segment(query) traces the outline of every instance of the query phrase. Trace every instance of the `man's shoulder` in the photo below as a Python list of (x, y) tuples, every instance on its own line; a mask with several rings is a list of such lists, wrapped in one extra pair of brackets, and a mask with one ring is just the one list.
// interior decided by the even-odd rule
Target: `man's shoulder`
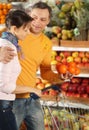
[(44, 40), (45, 40), (50, 43), (52, 43), (50, 38), (43, 33)]

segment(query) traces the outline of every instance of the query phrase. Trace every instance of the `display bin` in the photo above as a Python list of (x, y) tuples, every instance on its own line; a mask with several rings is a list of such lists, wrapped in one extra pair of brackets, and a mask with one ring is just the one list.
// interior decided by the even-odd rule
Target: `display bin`
[(72, 47), (85, 48), (89, 48), (89, 41), (77, 41), (73, 40), (75, 41), (67, 40), (60, 40), (60, 46), (65, 47)]

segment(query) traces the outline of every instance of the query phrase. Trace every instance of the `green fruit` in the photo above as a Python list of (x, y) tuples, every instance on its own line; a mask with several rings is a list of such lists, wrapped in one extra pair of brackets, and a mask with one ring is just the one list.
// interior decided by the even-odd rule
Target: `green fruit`
[(66, 14), (64, 12), (60, 12), (58, 16), (60, 16), (58, 17), (62, 19), (66, 17)]
[(71, 9), (71, 4), (67, 3), (68, 4), (64, 4), (61, 8), (61, 11), (65, 12), (69, 12)]
[(75, 0), (74, 3), (74, 4), (77, 9), (81, 9), (82, 4), (81, 4), (80, 0)]

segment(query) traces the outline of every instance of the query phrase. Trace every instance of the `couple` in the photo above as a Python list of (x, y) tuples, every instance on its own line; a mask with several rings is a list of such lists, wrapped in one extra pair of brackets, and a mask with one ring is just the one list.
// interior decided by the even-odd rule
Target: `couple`
[[(51, 56), (52, 44), (51, 42), (42, 32), (48, 24), (50, 21), (51, 13), (51, 9), (46, 3), (42, 2), (37, 2), (39, 3), (34, 4), (30, 13), (29, 17), (25, 12), (21, 11), (17, 12), (15, 11), (11, 14), (10, 12), (7, 16), (6, 22), (6, 26), (8, 30), (8, 34), (6, 31), (2, 36), (2, 39), (12, 43), (9, 47), (2, 47), (4, 46), (2, 42), (0, 40), (0, 58), (1, 64), (4, 63), (5, 72), (3, 68), (3, 71), (6, 77), (6, 82), (10, 85), (6, 84), (5, 88), (3, 87), (4, 83), (4, 81), (3, 81), (1, 89), (0, 87), (0, 92), (5, 94), (4, 98), (0, 100), (0, 103), (2, 107), (0, 111), (0, 124), (3, 129), (0, 129), (1, 130), (15, 130), (19, 129), (21, 123), (24, 119), (24, 121), (27, 127), (27, 130), (44, 130), (44, 118), (41, 106), (39, 100), (35, 100), (31, 98), (30, 97), (30, 92), (36, 93), (37, 95), (41, 97), (41, 91), (36, 89), (36, 72), (39, 66), (40, 66), (41, 74), (42, 77), (51, 81), (52, 80), (53, 81), (52, 77), (53, 75), (53, 79), (55, 74), (55, 79), (58, 78), (58, 75), (53, 73), (51, 70), (50, 61), (51, 63)], [(25, 14), (24, 18), (21, 19), (21, 17), (19, 13), (21, 13)], [(19, 64), (17, 55), (16, 54), (16, 48), (18, 52), (20, 64)], [(8, 64), (13, 64), (11, 62), (15, 63), (14, 64), (11, 68)], [(6, 72), (9, 73), (9, 78), (7, 78)], [(16, 20), (16, 17), (18, 13), (19, 18), (17, 18), (19, 21)], [(19, 45), (17, 44), (19, 39), (23, 41), (19, 41)], [(5, 121), (8, 125), (9, 126), (5, 126)], [(2, 79), (0, 80), (4, 80), (3, 76), (1, 77)], [(11, 70), (11, 75), (10, 73), (10, 69), (13, 69)], [(13, 106), (13, 112), (12, 114), (12, 108)], [(13, 114), (14, 112), (15, 116), (15, 118)], [(46, 71), (43, 70), (46, 68)], [(15, 93), (16, 95), (16, 100), (15, 97)], [(13, 16), (12, 14), (14, 14), (14, 18)], [(29, 28), (30, 30), (30, 34), (29, 32)], [(23, 39), (26, 36), (26, 37), (27, 38)], [(7, 72), (6, 68), (8, 68)], [(15, 80), (17, 80), (16, 84)], [(17, 121), (17, 125), (16, 127), (16, 123)], [(50, 75), (47, 77), (45, 76)], [(28, 37), (27, 35), (28, 32)], [(15, 100), (14, 102), (12, 101)]]

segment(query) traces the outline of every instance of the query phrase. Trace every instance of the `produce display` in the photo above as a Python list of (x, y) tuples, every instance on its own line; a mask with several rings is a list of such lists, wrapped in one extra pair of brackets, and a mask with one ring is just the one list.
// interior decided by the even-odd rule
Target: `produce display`
[(4, 24), (5, 22), (5, 17), (6, 15), (12, 7), (13, 6), (9, 3), (0, 3), (0, 24)]
[(8, 2), (27, 2), (29, 0), (8, 0)]
[(70, 81), (69, 83), (68, 81), (63, 83), (61, 86), (61, 88), (64, 93), (62, 93), (66, 95), (64, 96), (73, 97), (79, 98), (80, 97), (85, 98), (89, 98), (89, 78), (85, 78), (73, 77)]
[[(76, 74), (78, 73), (73, 73), (72, 70), (70, 70), (74, 68), (73, 67), (77, 66), (77, 68), (81, 68), (79, 69), (84, 68), (85, 68), (89, 67), (89, 52), (84, 52), (80, 51), (82, 52), (76, 51), (71, 51), (73, 52), (67, 51), (62, 51), (58, 52), (52, 51), (52, 55), (51, 60), (52, 58), (51, 64), (55, 64), (56, 66), (56, 70), (58, 67), (58, 65), (59, 67), (61, 63), (63, 67), (64, 68), (68, 69), (67, 68), (69, 65), (69, 68), (68, 68), (70, 72), (72, 72), (72, 74)], [(65, 66), (66, 66), (67, 66), (66, 68)]]
[[(36, 80), (36, 88), (40, 89), (41, 90), (48, 87), (52, 85), (52, 83), (48, 82), (48, 81), (43, 79), (39, 77), (37, 77)], [(42, 93), (43, 95), (54, 96), (56, 97), (59, 93), (57, 90), (56, 90), (51, 89), (47, 90)]]
[[(53, 30), (47, 31), (46, 32), (47, 36), (51, 39), (52, 39), (54, 45), (59, 45), (60, 41), (60, 39), (62, 40), (86, 40), (88, 39), (88, 35), (86, 29), (87, 31), (89, 20), (89, 10), (88, 5), (89, 7), (89, 1), (87, 2), (80, 0), (68, 1), (64, 1), (56, 0), (56, 2), (55, 6), (52, 6), (53, 10), (53, 17), (49, 26), (50, 27), (51, 25), (52, 29)], [(79, 39), (78, 38), (79, 36)]]

